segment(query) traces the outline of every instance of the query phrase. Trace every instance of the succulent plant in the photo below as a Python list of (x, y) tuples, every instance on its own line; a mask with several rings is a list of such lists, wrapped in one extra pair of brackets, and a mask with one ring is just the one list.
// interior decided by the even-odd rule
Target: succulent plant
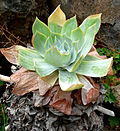
[(89, 55), (89, 52), (93, 46), (94, 40), (97, 33), (100, 27), (101, 21), (101, 14), (92, 15), (87, 17), (82, 23), (79, 27), (75, 16), (67, 20), (66, 21), (66, 17), (64, 13), (60, 8), (60, 6), (58, 6), (53, 13), (49, 16), (48, 21), (48, 26), (37, 18), (36, 18), (32, 28), (33, 35), (32, 42), (34, 49), (30, 49), (25, 47), (19, 46), (18, 45), (14, 47), (16, 52), (12, 55), (18, 56), (13, 60), (12, 59), (12, 63), (17, 64), (19, 64), (27, 70), (36, 71), (38, 75), (42, 78), (50, 78), (45, 81), (49, 81), (51, 84), (51, 88), (55, 83), (58, 78), (60, 87), (63, 91), (69, 91), (73, 90), (78, 89), (85, 86), (85, 84), (90, 82), (83, 76), (97, 77), (101, 77), (106, 76), (108, 72), (112, 62), (112, 58), (106, 59), (101, 59), (100, 57)]

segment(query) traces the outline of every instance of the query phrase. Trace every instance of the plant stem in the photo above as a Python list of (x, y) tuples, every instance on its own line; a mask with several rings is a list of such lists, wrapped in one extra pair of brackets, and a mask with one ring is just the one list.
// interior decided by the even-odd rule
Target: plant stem
[(97, 110), (107, 115), (111, 116), (115, 116), (114, 112), (110, 110), (100, 106), (96, 106), (95, 109), (96, 110)]
[(1, 81), (10, 82), (10, 77), (6, 76), (0, 74), (0, 79)]

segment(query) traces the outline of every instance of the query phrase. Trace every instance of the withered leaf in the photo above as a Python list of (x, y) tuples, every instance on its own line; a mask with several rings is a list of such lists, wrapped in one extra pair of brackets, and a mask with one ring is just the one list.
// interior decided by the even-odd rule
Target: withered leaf
[(97, 101), (99, 94), (99, 90), (94, 88), (91, 88), (88, 92), (86, 96), (86, 102), (87, 104), (91, 102), (93, 103)]
[(78, 75), (79, 79), (84, 85), (81, 90), (82, 101), (84, 105), (86, 105), (90, 103), (91, 102), (93, 102), (94, 103), (97, 99), (99, 95), (99, 89), (95, 89), (94, 86), (90, 83), (91, 82), (87, 80), (86, 77), (82, 76), (79, 75), (79, 77)]
[(94, 81), (93, 78), (86, 76), (86, 77), (93, 86), (94, 88), (99, 89), (100, 89), (100, 85), (96, 82), (95, 83), (95, 79)]
[(17, 46), (14, 45), (14, 46), (8, 48), (4, 48), (0, 49), (1, 52), (10, 63), (18, 65), (18, 51)]
[(63, 91), (59, 88), (61, 87), (59, 87), (56, 93), (53, 98), (54, 99), (50, 102), (50, 106), (58, 110), (59, 111), (64, 113), (65, 114), (70, 115), (71, 113), (72, 107), (72, 103), (73, 99), (71, 97), (71, 92), (69, 91)]
[(55, 94), (59, 88), (59, 86), (57, 85), (55, 86), (53, 86), (45, 95), (43, 101), (43, 105), (47, 105)]
[(22, 68), (16, 72), (10, 77), (11, 81), (16, 83), (14, 87), (13, 92), (14, 93), (18, 95), (20, 95), (20, 96), (35, 90), (39, 89), (40, 95), (44, 95), (49, 89), (51, 86), (51, 85), (41, 79), (36, 72), (32, 71), (28, 71), (27, 69)]
[(78, 89), (80, 90), (74, 90), (76, 91), (72, 92), (72, 97), (75, 101), (76, 99), (77, 104), (83, 105), (82, 104), (81, 91), (82, 88)]
[(91, 49), (88, 54), (88, 55), (95, 56), (102, 59), (107, 59), (107, 56), (104, 55), (102, 56), (99, 55), (95, 47), (93, 45)]
[(34, 106), (37, 107), (42, 107), (43, 106), (42, 102), (44, 98), (44, 96), (40, 96), (39, 90), (35, 90), (34, 92), (33, 90), (33, 98)]

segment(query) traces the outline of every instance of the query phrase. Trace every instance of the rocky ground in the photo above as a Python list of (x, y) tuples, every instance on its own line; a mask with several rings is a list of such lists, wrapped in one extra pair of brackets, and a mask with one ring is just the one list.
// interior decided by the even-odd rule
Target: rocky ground
[[(75, 109), (73, 113), (73, 115), (68, 116), (63, 114), (64, 113), (59, 112), (52, 108), (47, 106), (41, 107), (34, 107), (34, 97), (33, 93), (30, 93), (21, 97), (18, 96), (11, 93), (11, 87), (8, 87), (3, 95), (3, 96), (1, 99), (2, 103), (5, 103), (6, 107), (6, 110), (8, 118), (8, 122), (7, 131), (75, 131), (73, 130), (80, 131), (100, 131), (102, 130), (104, 126), (103, 120), (104, 114), (93, 110), (94, 104), (87, 107), (82, 106), (73, 104), (73, 106)], [(101, 95), (98, 100), (97, 103), (99, 103), (103, 101), (103, 96)], [(74, 114), (75, 112), (76, 114), (75, 116)]]

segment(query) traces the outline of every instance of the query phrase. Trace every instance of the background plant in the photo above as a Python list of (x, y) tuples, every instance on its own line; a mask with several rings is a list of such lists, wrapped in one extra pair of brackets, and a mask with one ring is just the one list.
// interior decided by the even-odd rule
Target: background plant
[(7, 124), (7, 117), (5, 113), (5, 104), (0, 104), (0, 131), (5, 131), (5, 127)]
[(100, 55), (106, 55), (108, 58), (112, 56), (113, 58), (114, 59), (112, 69), (113, 67), (113, 75), (111, 76), (106, 76), (102, 79), (105, 87), (107, 91), (106, 94), (105, 102), (114, 103), (116, 102), (116, 99), (114, 95), (111, 90), (111, 86), (118, 86), (116, 85), (120, 84), (120, 49), (118, 49), (115, 51), (108, 49), (104, 47), (105, 48), (97, 48), (97, 52), (98, 51)]

